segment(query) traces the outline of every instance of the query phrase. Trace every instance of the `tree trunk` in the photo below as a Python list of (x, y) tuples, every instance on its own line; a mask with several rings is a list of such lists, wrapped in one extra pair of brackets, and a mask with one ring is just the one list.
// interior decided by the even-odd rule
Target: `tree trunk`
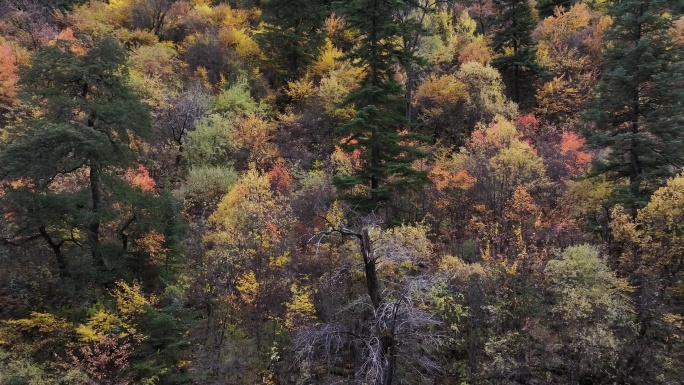
[(46, 241), (48, 245), (53, 252), (57, 261), (59, 270), (59, 275), (63, 278), (68, 276), (68, 272), (65, 258), (61, 251), (61, 246), (63, 245), (63, 241), (58, 243), (55, 243), (47, 232), (46, 228), (42, 225), (39, 229), (39, 232)]
[(363, 229), (361, 236), (361, 245), (365, 271), (365, 276), (367, 291), (371, 299), (374, 309), (378, 309), (380, 305), (380, 300), (379, 285), (377, 277), (376, 266), (369, 234), (367, 229)]
[(104, 262), (98, 246), (100, 242), (99, 236), (100, 224), (99, 211), (102, 204), (102, 200), (100, 188), (100, 167), (96, 160), (91, 160), (90, 165), (90, 176), (89, 178), (91, 191), (92, 205), (92, 212), (93, 216), (89, 225), (89, 232), (88, 236), (90, 243), (93, 261), (98, 265), (103, 265)]

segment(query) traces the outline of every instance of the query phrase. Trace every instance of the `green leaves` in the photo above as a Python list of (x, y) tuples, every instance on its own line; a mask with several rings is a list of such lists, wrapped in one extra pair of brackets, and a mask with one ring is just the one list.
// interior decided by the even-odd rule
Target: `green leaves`
[(495, 33), (492, 40), (493, 51), (500, 55), (494, 59), (492, 63), (502, 74), (513, 100), (525, 107), (530, 101), (533, 91), (529, 84), (542, 70), (536, 60), (536, 46), (530, 35), (536, 24), (533, 17), (531, 8), (527, 0), (495, 0), (495, 7), (500, 16), (495, 20)]
[(663, 1), (624, 0), (614, 6), (611, 12), (614, 22), (606, 33), (605, 44), (608, 48), (604, 56), (604, 72), (594, 98), (584, 118), (595, 124), (588, 133), (588, 143), (599, 149), (607, 150), (595, 164), (594, 174), (606, 174), (610, 180), (629, 180), (627, 187), (621, 191), (620, 200), (635, 209), (644, 206), (649, 195), (656, 189), (684, 163), (684, 142), (681, 138), (681, 129), (684, 125), (684, 93), (678, 85), (684, 78), (683, 55), (682, 47), (673, 43), (668, 31), (672, 24), (672, 19), (663, 15), (668, 9)]
[(412, 168), (413, 162), (427, 155), (417, 147), (427, 138), (407, 132), (409, 123), (405, 117), (405, 109), (408, 103), (404, 98), (403, 86), (395, 80), (396, 70), (400, 68), (406, 70), (418, 60), (415, 51), (405, 44), (420, 33), (421, 28), (417, 21), (409, 17), (400, 17), (420, 9), (413, 1), (399, 1), (387, 2), (375, 0), (356, 0), (341, 5), (347, 24), (363, 35), (358, 43), (348, 54), (349, 58), (356, 59), (354, 63), (363, 69), (363, 75), (359, 83), (360, 87), (347, 97), (345, 103), (356, 106), (357, 113), (349, 122), (338, 127), (337, 132), (342, 138), (340, 149), (349, 154), (360, 153), (360, 167), (354, 169), (351, 175), (336, 176), (335, 183), (341, 190), (344, 198), (354, 202), (363, 210), (371, 210), (390, 199), (392, 193), (410, 187), (420, 186), (426, 179), (426, 173)]

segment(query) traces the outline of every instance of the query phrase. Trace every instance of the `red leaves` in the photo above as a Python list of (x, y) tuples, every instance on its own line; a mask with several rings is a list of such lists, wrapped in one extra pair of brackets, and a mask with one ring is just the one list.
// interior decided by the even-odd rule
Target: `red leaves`
[(570, 132), (563, 132), (560, 144), (560, 151), (564, 158), (564, 164), (571, 177), (577, 177), (587, 169), (592, 160), (592, 155), (588, 152), (582, 150), (585, 143), (585, 139), (579, 137), (576, 133)]
[(131, 168), (127, 169), (124, 178), (131, 186), (136, 187), (146, 192), (153, 192), (156, 186), (156, 183), (152, 177), (150, 177), (149, 172), (145, 166), (140, 165), (136, 168)]
[(281, 193), (285, 193), (290, 191), (293, 183), (293, 179), (291, 174), (287, 167), (283, 163), (283, 161), (279, 161), (272, 166), (268, 173), (269, 180), (273, 189)]

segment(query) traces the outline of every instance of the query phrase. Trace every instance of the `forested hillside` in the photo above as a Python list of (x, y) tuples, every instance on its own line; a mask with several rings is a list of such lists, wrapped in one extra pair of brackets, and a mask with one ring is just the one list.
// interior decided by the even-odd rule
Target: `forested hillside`
[(674, 385), (684, 383), (684, 0), (0, 0), (0, 385), (112, 384), (323, 384), (584, 385), (595, 384)]

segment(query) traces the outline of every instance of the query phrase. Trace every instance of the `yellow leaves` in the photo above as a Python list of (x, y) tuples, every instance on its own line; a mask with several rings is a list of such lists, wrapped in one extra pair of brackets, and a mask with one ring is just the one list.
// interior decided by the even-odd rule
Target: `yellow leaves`
[(19, 330), (27, 332), (32, 331), (45, 334), (60, 333), (71, 329), (72, 325), (67, 321), (57, 317), (51, 313), (31, 312), (30, 318), (11, 320), (6, 321), (7, 324)]
[(153, 306), (156, 302), (156, 298), (152, 297), (146, 298), (142, 292), (140, 285), (136, 282), (131, 285), (121, 280), (116, 283), (116, 287), (112, 294), (116, 297), (117, 309), (115, 314), (103, 308), (99, 308), (89, 317), (87, 322), (78, 326), (76, 331), (81, 341), (86, 342), (99, 342), (111, 337), (122, 338), (132, 336), (139, 341), (145, 337), (137, 333), (136, 326), (139, 317), (147, 312), (149, 307)]
[(567, 181), (568, 188), (561, 198), (562, 203), (574, 218), (585, 218), (594, 216), (604, 211), (604, 207), (613, 196), (615, 192), (615, 186), (604, 178), (588, 178), (575, 181)]
[(177, 63), (174, 49), (169, 44), (161, 43), (150, 45), (144, 45), (137, 48), (132, 52), (129, 59), (132, 66), (147, 76), (158, 77), (167, 80), (171, 79), (175, 74)]
[(222, 3), (213, 8), (214, 14), (214, 19), (217, 25), (230, 28), (243, 30), (249, 27), (251, 21), (253, 21), (254, 17), (249, 11), (241, 9), (232, 9), (228, 3)]
[(8, 320), (0, 323), (0, 346), (8, 344), (13, 352), (29, 356), (32, 355), (42, 355), (47, 356), (52, 351), (61, 346), (72, 338), (73, 328), (73, 324), (64, 319), (58, 317), (50, 313), (32, 312), (28, 318)]
[(286, 95), (293, 99), (295, 101), (304, 101), (314, 96), (316, 91), (313, 82), (305, 79), (294, 81), (289, 81), (287, 84), (287, 88), (285, 91)]
[(331, 72), (330, 75), (321, 79), (316, 95), (319, 102), (328, 114), (342, 121), (350, 119), (355, 114), (355, 109), (353, 105), (342, 106), (342, 102), (346, 96), (356, 85), (350, 83), (351, 77), (344, 79), (344, 71), (351, 68), (347, 67), (346, 69)]
[[(75, 330), (82, 342), (99, 342), (109, 337), (115, 329), (122, 329), (118, 327), (122, 324), (120, 319), (115, 315), (103, 309), (97, 310), (97, 312), (90, 316), (87, 323), (77, 326)], [(120, 330), (116, 337), (122, 338), (129, 335), (126, 331)]]
[(247, 33), (247, 29), (243, 28), (223, 28), (219, 33), (219, 40), (223, 42), (228, 46), (233, 47), (238, 57), (245, 59), (255, 59), (259, 57), (261, 53), (261, 50), (255, 40)]
[(270, 258), (269, 263), (269, 267), (274, 268), (280, 268), (284, 266), (288, 263), (290, 262), (291, 258), (289, 257), (289, 253), (285, 253), (285, 254), (274, 256)]
[(662, 316), (663, 321), (679, 332), (671, 332), (671, 336), (676, 339), (681, 340), (682, 332), (684, 332), (684, 316), (679, 314), (667, 313)]
[(402, 225), (380, 232), (376, 237), (373, 230), (370, 235), (373, 239), (375, 252), (377, 256), (382, 257), (384, 261), (392, 261), (394, 264), (407, 266), (412, 268), (414, 264), (422, 264), (427, 265), (431, 260), (433, 256), (433, 247), (431, 242), (428, 238), (429, 227), (425, 224), (418, 224), (412, 225)]
[[(498, 115), (493, 124), (484, 129), (476, 130), (472, 135), (468, 145), (470, 153), (470, 167), (480, 170), (475, 176), (478, 180), (487, 181), (493, 184), (492, 188), (499, 187), (510, 191), (502, 191), (504, 197), (509, 195), (519, 184), (529, 188), (545, 182), (545, 167), (542, 160), (536, 153), (535, 149), (527, 142), (522, 140), (521, 136), (514, 124)], [(487, 165), (487, 171), (480, 169), (483, 163)], [(502, 183), (496, 181), (506, 181)]]
[(438, 76), (432, 75), (418, 88), (413, 102), (419, 107), (424, 108), (442, 108), (467, 100), (466, 86), (453, 75), (444, 75)]
[(548, 116), (552, 116), (558, 119), (565, 114), (570, 114), (576, 112), (580, 104), (587, 100), (589, 95), (585, 94), (581, 94), (579, 90), (561, 76), (553, 79), (547, 82), (537, 91), (536, 96), (538, 106), (536, 110), (538, 114), (542, 114)]
[[(209, 219), (209, 223), (216, 228), (217, 232), (208, 234), (209, 238), (222, 244), (226, 242), (232, 243), (239, 242), (239, 239), (234, 239), (243, 225), (247, 227), (249, 219), (253, 221), (252, 226), (265, 226), (267, 213), (277, 209), (273, 195), (270, 190), (270, 183), (267, 175), (259, 173), (255, 168), (251, 168), (236, 184), (222, 200), (215, 211)], [(227, 237), (222, 237), (220, 233), (226, 233)]]
[(659, 227), (664, 231), (681, 234), (683, 235), (684, 225), (684, 185), (684, 173), (671, 179), (667, 182), (666, 186), (659, 189), (653, 194), (649, 203), (645, 208), (639, 211), (638, 217), (639, 221), (648, 226)]
[(116, 296), (117, 308), (120, 315), (125, 319), (131, 319), (147, 311), (146, 307), (152, 306), (156, 301), (155, 297), (146, 298), (142, 293), (142, 290), (140, 284), (136, 282), (131, 286), (122, 280), (117, 282), (114, 294)]
[(329, 225), (334, 228), (339, 228), (343, 225), (344, 213), (338, 201), (336, 199), (333, 203), (325, 215), (325, 218)]
[(659, 277), (665, 269), (669, 275), (684, 271), (684, 263), (681, 258), (684, 253), (684, 174), (680, 174), (667, 182), (666, 186), (659, 189), (653, 194), (649, 203), (637, 213), (636, 218), (632, 219), (620, 205), (613, 210), (613, 220), (611, 224), (615, 239), (627, 245), (632, 249), (625, 252), (624, 259), (629, 261), (632, 250), (641, 255), (641, 265), (639, 269), (646, 274)]
[(214, 9), (209, 5), (207, 1), (201, 0), (195, 2), (195, 6), (192, 10), (193, 14), (198, 18), (203, 19), (211, 19), (214, 14)]
[(584, 28), (588, 26), (591, 20), (591, 11), (586, 3), (580, 3), (575, 5), (567, 11), (562, 8), (556, 8), (553, 17), (546, 18), (540, 22), (535, 32), (535, 36), (544, 47), (555, 45), (560, 45), (563, 41), (567, 39), (576, 31)]
[(240, 294), (241, 299), (247, 304), (252, 306), (256, 304), (259, 289), (260, 285), (253, 271), (249, 271), (237, 279), (236, 289)]
[(560, 314), (567, 320), (579, 319), (592, 320), (596, 322), (609, 322), (619, 319), (627, 319), (632, 311), (625, 294), (632, 290), (625, 281), (617, 278), (601, 259), (596, 249), (589, 245), (584, 244), (567, 248), (562, 252), (559, 259), (555, 259), (548, 262), (544, 272), (550, 284), (550, 288), (555, 294), (555, 305), (553, 311)]
[(322, 77), (328, 74), (334, 69), (336, 62), (343, 55), (342, 51), (334, 46), (332, 42), (328, 39), (326, 39), (325, 44), (321, 50), (319, 58), (312, 64), (310, 69), (311, 75), (316, 76)]
[[(212, 248), (210, 254), (218, 260), (227, 257), (236, 267), (245, 268), (252, 266), (252, 270), (262, 271), (268, 266), (269, 256), (284, 255), (279, 247), (283, 232), (287, 230), (290, 225), (290, 207), (281, 195), (272, 190), (269, 175), (258, 171), (253, 166), (240, 179), (226, 196), (221, 201), (216, 210), (209, 219), (209, 230), (204, 239)], [(263, 263), (256, 261), (263, 258)]]
[(494, 122), (486, 128), (477, 130), (473, 134), (468, 147), (474, 151), (480, 149), (494, 148), (499, 149), (510, 147), (513, 142), (519, 139), (520, 134), (513, 123), (501, 116), (497, 115), (494, 119)]
[(285, 326), (288, 328), (293, 329), (303, 325), (310, 324), (316, 320), (316, 310), (311, 298), (312, 290), (305, 286), (301, 287), (295, 283), (290, 286), (290, 290), (292, 294), (291, 300), (286, 304)]
[(438, 268), (439, 274), (444, 274), (451, 278), (457, 278), (464, 281), (468, 281), (471, 277), (480, 276), (485, 276), (486, 272), (482, 265), (478, 263), (467, 263), (460, 258), (451, 255), (447, 255), (442, 258)]

